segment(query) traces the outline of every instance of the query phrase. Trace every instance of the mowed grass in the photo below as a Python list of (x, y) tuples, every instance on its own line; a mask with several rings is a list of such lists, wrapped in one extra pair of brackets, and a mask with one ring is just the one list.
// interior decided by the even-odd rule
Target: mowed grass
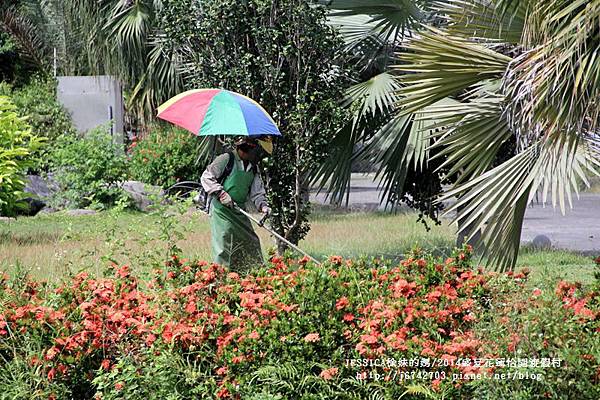
[[(0, 223), (0, 268), (7, 271), (24, 268), (39, 278), (54, 280), (84, 269), (98, 275), (111, 260), (121, 264), (128, 264), (134, 269), (149, 269), (160, 266), (169, 254), (169, 242), (176, 243), (186, 258), (210, 260), (210, 229), (208, 217), (201, 212), (173, 213), (169, 215), (120, 212), (105, 212), (94, 215), (70, 216), (63, 213), (47, 214)], [(342, 213), (319, 207), (312, 215), (310, 233), (298, 245), (318, 259), (323, 259), (330, 255), (340, 255), (346, 257), (376, 257), (398, 260), (414, 246), (425, 248), (439, 256), (449, 256), (455, 243), (455, 228), (446, 221), (440, 226), (431, 225), (429, 232), (412, 211), (395, 214), (358, 212)], [(592, 258), (564, 251), (535, 251), (523, 249), (515, 269), (526, 267), (532, 271), (530, 284), (535, 285), (543, 280), (577, 280), (587, 283), (593, 280), (594, 265)], [(254, 227), (260, 238), (265, 256), (275, 245), (274, 241), (264, 229)]]
[(517, 263), (518, 268), (529, 268), (531, 272), (529, 283), (533, 286), (549, 281), (554, 282), (558, 280), (578, 281), (584, 284), (591, 284), (594, 280), (594, 271), (599, 267), (595, 265), (594, 257), (579, 254), (563, 250), (538, 251), (528, 248), (522, 248)]

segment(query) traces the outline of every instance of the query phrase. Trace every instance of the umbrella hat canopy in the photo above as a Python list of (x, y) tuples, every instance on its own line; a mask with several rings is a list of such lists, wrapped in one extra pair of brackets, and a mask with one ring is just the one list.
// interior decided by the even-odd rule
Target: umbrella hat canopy
[(246, 136), (261, 136), (266, 135), (281, 136), (280, 132), (270, 115), (255, 101), (238, 93), (220, 89), (200, 89), (187, 91), (176, 96), (166, 102), (158, 108), (158, 117), (172, 123), (200, 136), (223, 135)]

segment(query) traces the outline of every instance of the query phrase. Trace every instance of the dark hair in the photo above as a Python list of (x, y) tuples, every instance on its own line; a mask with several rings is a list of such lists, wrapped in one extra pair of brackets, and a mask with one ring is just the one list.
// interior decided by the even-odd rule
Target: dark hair
[(254, 150), (257, 146), (258, 145), (253, 145), (245, 142), (236, 146), (237, 148), (246, 153), (249, 153)]

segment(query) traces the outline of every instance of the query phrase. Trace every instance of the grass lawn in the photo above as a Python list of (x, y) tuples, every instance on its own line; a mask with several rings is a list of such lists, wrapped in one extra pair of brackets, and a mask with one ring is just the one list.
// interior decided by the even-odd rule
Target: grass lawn
[[(158, 267), (168, 254), (168, 241), (175, 241), (186, 257), (210, 260), (210, 234), (208, 217), (198, 211), (168, 217), (139, 213), (117, 212), (104, 212), (95, 215), (79, 216), (70, 216), (63, 213), (47, 214), (0, 223), (0, 265), (3, 270), (14, 270), (15, 266), (27, 269), (39, 278), (54, 279), (63, 276), (69, 271), (87, 270), (91, 272), (99, 272), (110, 259), (122, 264), (128, 263), (135, 268), (141, 265), (148, 266), (152, 259)], [(300, 244), (303, 249), (320, 259), (333, 254), (348, 257), (368, 256), (398, 259), (413, 246), (419, 245), (441, 256), (449, 255), (455, 240), (455, 229), (446, 222), (440, 226), (433, 226), (429, 232), (417, 221), (415, 213), (400, 213), (395, 215), (380, 213), (338, 213), (325, 209), (317, 209), (313, 215), (310, 233)], [(589, 282), (593, 279), (593, 263), (591, 258), (564, 251), (535, 251), (523, 249), (516, 268), (527, 267), (532, 271), (531, 285), (535, 285), (542, 280), (568, 279)], [(265, 230), (256, 228), (262, 242), (264, 254), (275, 245), (273, 240)]]

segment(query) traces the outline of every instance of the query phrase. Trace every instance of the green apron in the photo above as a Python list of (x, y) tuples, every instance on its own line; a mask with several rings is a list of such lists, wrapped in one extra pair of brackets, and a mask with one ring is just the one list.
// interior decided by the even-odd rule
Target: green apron
[[(211, 243), (214, 262), (222, 265), (229, 266), (231, 270), (240, 272), (254, 266), (260, 266), (263, 262), (260, 241), (253, 229), (250, 220), (240, 212), (223, 205), (216, 197), (211, 200), (210, 220), (211, 224)], [(223, 188), (240, 208), (244, 209), (254, 177), (254, 172), (241, 170), (235, 162), (233, 170), (223, 183)]]

